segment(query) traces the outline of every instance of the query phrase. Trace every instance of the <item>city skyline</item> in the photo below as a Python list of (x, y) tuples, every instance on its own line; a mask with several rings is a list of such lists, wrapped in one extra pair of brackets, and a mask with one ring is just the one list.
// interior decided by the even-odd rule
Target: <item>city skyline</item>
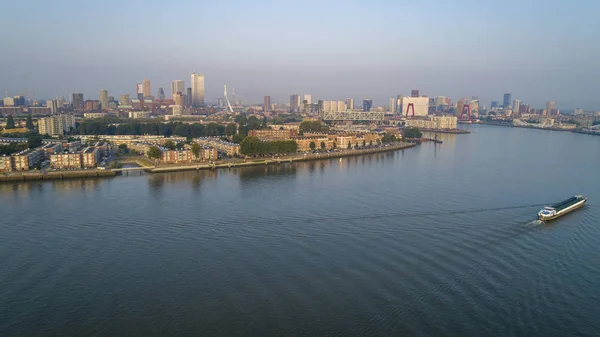
[[(103, 88), (117, 96), (124, 93), (135, 95), (135, 84), (150, 78), (154, 87), (168, 88), (174, 79), (188, 79), (191, 72), (204, 73), (206, 80), (206, 103), (220, 98), (223, 84), (236, 89), (239, 97), (258, 104), (266, 94), (274, 101), (285, 101), (294, 92), (309, 92), (324, 99), (369, 98), (377, 105), (387, 105), (389, 98), (418, 87), (423, 95), (457, 97), (477, 95), (482, 102), (501, 101), (501, 93), (512, 92), (513, 98), (543, 107), (548, 100), (556, 101), (556, 108), (577, 108), (600, 110), (600, 99), (595, 96), (595, 80), (600, 74), (600, 48), (590, 43), (595, 37), (594, 15), (600, 7), (595, 1), (583, 1), (574, 6), (556, 1), (523, 3), (511, 0), (496, 4), (487, 4), (466, 0), (458, 6), (435, 0), (414, 3), (382, 1), (370, 4), (346, 4), (335, 0), (325, 4), (311, 1), (281, 4), (259, 1), (251, 5), (242, 2), (214, 3), (179, 1), (178, 5), (187, 9), (179, 20), (186, 23), (181, 27), (173, 27), (168, 18), (148, 21), (143, 18), (162, 9), (161, 3), (148, 3), (141, 7), (111, 0), (102, 4), (82, 3), (66, 0), (54, 5), (39, 4), (32, 10), (26, 1), (12, 3), (0, 17), (9, 26), (16, 26), (21, 18), (7, 13), (27, 12), (33, 23), (51, 15), (56, 19), (43, 30), (33, 24), (3, 39), (4, 61), (0, 66), (0, 89), (12, 95), (32, 91), (36, 100), (82, 92), (85, 97), (94, 97)], [(97, 11), (118, 4), (120, 9), (105, 23), (88, 23), (80, 13)], [(81, 26), (70, 40), (57, 39), (73, 25)], [(253, 19), (257, 13), (269, 13), (268, 23)], [(290, 16), (303, 18), (300, 25), (289, 25)], [(324, 18), (334, 20), (326, 25), (322, 24)], [(189, 34), (180, 32), (194, 32), (193, 43)], [(210, 13), (229, 13), (222, 17)], [(94, 40), (94, 44), (83, 43), (87, 39)], [(460, 22), (457, 17), (469, 17)], [(310, 46), (295, 41), (307, 41)]]

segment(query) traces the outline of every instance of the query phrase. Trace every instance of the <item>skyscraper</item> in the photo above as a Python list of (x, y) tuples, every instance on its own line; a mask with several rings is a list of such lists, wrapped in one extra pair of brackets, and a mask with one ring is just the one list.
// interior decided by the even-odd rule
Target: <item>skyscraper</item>
[(186, 90), (185, 101), (186, 102), (185, 105), (189, 107), (190, 106), (192, 106), (192, 88), (188, 87)]
[(346, 101), (346, 107), (348, 111), (349, 109), (349, 111), (354, 109), (354, 99), (352, 98), (347, 98)]
[(368, 99), (364, 99), (363, 102), (363, 112), (369, 112), (372, 107), (372, 100)]
[(204, 75), (193, 73), (191, 75), (191, 105), (195, 107), (200, 107), (204, 106), (205, 100), (205, 84)]
[(102, 110), (106, 110), (108, 107), (108, 91), (106, 90), (101, 90), (100, 93), (100, 102), (101, 108)]
[(490, 108), (494, 109), (492, 108), (497, 108), (498, 106), (498, 102), (496, 101), (492, 101), (490, 107)]
[(185, 98), (185, 96), (180, 92), (176, 93), (175, 93), (173, 97), (175, 105), (182, 106), (186, 105), (185, 104), (184, 100)]
[(506, 93), (504, 94), (503, 103), (503, 108), (507, 108), (510, 107), (511, 101), (511, 95), (510, 93)]
[(300, 107), (300, 95), (295, 94), (290, 96), (290, 111), (296, 112), (299, 111)]
[(148, 79), (144, 79), (143, 82), (143, 95), (144, 97), (148, 97), (151, 96), (151, 87), (150, 80)]
[(419, 97), (419, 91), (418, 89), (415, 89), (411, 90), (411, 97)]
[(73, 110), (78, 111), (83, 111), (84, 105), (83, 94), (81, 93), (73, 93), (72, 96), (72, 100)]
[(389, 99), (389, 109), (390, 113), (395, 113), (397, 109), (396, 106), (396, 98), (393, 98), (393, 97)]
[(136, 87), (137, 99), (141, 101), (143, 101), (143, 95), (144, 97), (143, 88), (143, 84), (141, 83), (137, 83)]
[(264, 96), (263, 111), (263, 112), (267, 112), (271, 111), (271, 100), (270, 96)]
[(164, 89), (161, 87), (160, 86), (157, 92), (157, 96), (159, 100), (160, 98), (161, 100), (165, 99), (165, 96)]
[(515, 100), (514, 102), (512, 112), (513, 110), (513, 114), (519, 114), (521, 103), (521, 101), (519, 100)]
[(175, 94), (179, 92), (185, 95), (186, 93), (185, 85), (183, 80), (175, 80), (173, 81), (172, 82), (171, 93), (171, 97), (174, 97)]
[(547, 114), (550, 115), (554, 113), (553, 110), (555, 110), (555, 102), (548, 101), (546, 105)]
[(305, 94), (304, 97), (304, 101), (306, 101), (306, 104), (311, 105), (312, 103), (312, 95), (310, 94)]
[(130, 95), (128, 94), (122, 94), (120, 100), (119, 104), (122, 106), (130, 106), (131, 104)]

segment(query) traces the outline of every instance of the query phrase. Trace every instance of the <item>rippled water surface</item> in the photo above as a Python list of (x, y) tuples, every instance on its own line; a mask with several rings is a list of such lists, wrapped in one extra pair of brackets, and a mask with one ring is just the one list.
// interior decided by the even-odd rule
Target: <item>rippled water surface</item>
[[(337, 160), (227, 170), (126, 176), (101, 180), (74, 180), (0, 185), (0, 336), (163, 336), (172, 335), (207, 336), (273, 336), (278, 335), (323, 336), (378, 335), (453, 336), (596, 336), (600, 334), (600, 175), (600, 136), (498, 127), (474, 126), (470, 135), (443, 135), (444, 145), (426, 144), (404, 151)], [(586, 194), (590, 200), (584, 208), (546, 225), (532, 222), (542, 204), (559, 201), (578, 193)]]

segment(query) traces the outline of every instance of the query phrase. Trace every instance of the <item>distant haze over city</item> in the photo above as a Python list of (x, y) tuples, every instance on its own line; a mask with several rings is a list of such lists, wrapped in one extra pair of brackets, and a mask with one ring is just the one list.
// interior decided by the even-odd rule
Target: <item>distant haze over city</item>
[(289, 95), (311, 93), (314, 99), (337, 100), (371, 98), (376, 105), (386, 105), (389, 98), (418, 88), (422, 95), (458, 98), (478, 96), (484, 106), (502, 99), (503, 93), (512, 93), (512, 98), (525, 101), (534, 106), (543, 107), (547, 101), (555, 101), (558, 108), (600, 110), (597, 80), (600, 76), (600, 50), (597, 14), (600, 10), (599, 1), (580, 1), (576, 4), (560, 1), (497, 1), (492, 4), (474, 0), (466, 0), (456, 4), (443, 0), (350, 2), (346, 1), (251, 1), (190, 1), (158, 2), (109, 1), (84, 3), (79, 1), (37, 2), (25, 0), (9, 2), (0, 14), (0, 23), (13, 29), (2, 37), (2, 61), (0, 65), (0, 91), (10, 95), (34, 93), (34, 98), (43, 99), (83, 92), (86, 99), (97, 99), (102, 88), (117, 98), (122, 93), (135, 94), (136, 84), (146, 78), (152, 81), (152, 95), (161, 86), (168, 93), (172, 80), (182, 79), (188, 88), (192, 71), (205, 75), (206, 101), (212, 102), (222, 95), (224, 84), (236, 90), (237, 97), (247, 103), (261, 103), (264, 95), (270, 95), (274, 103), (289, 103)]

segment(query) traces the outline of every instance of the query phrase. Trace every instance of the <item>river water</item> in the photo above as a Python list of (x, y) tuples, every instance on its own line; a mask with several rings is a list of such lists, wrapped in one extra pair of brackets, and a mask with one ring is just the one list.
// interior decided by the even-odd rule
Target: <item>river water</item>
[[(109, 179), (0, 184), (0, 336), (351, 336), (355, 335), (456, 336), (597, 336), (600, 332), (600, 175), (600, 137), (580, 134), (488, 126), (473, 126), (469, 135), (439, 135), (444, 144), (429, 143), (402, 151), (350, 158), (228, 170), (121, 176)], [(590, 198), (586, 207), (548, 224), (534, 222), (536, 213), (543, 204), (561, 201), (579, 192)]]

